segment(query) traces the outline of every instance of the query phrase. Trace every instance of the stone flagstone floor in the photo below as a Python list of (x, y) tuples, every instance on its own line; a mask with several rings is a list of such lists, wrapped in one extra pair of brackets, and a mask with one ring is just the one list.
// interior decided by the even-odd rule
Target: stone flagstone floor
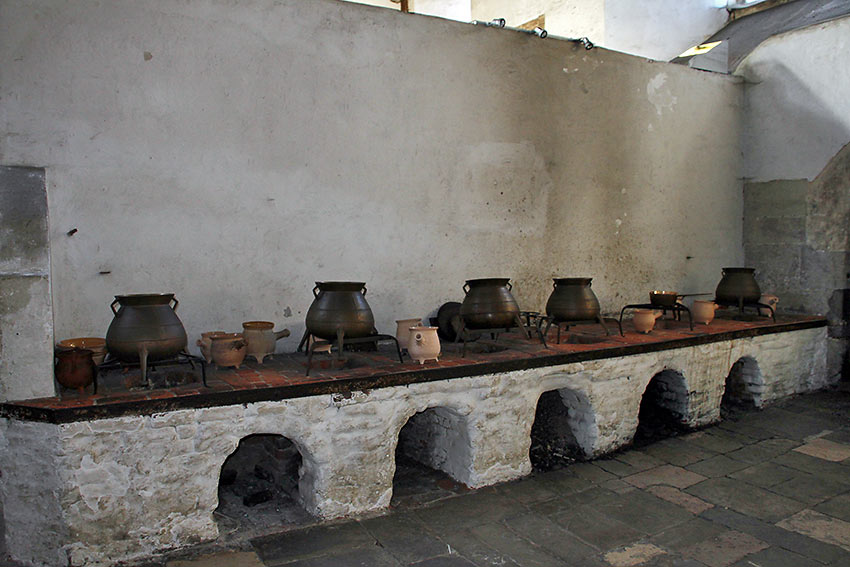
[(459, 494), (445, 493), (437, 500), (403, 502), (385, 515), (314, 526), (256, 538), (204, 546), (143, 564), (147, 567), (288, 567), (408, 566), (426, 567), (525, 566), (781, 567), (850, 566), (850, 387), (844, 383), (841, 388), (787, 399), (764, 410), (741, 413), (707, 429), (554, 471), (535, 474), (522, 480)]

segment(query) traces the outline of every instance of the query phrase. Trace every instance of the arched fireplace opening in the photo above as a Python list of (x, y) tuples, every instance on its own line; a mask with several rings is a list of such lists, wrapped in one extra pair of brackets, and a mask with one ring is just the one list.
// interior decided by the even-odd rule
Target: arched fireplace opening
[(725, 417), (731, 417), (735, 412), (762, 407), (765, 388), (764, 380), (758, 364), (754, 357), (744, 356), (734, 363), (726, 379), (724, 392), (721, 402), (721, 414)]
[(225, 461), (221, 469), (218, 492), (219, 504), (215, 511), (215, 516), (223, 532), (250, 530), (262, 532), (264, 528), (277, 527), (284, 525), (298, 525), (310, 522), (313, 518), (304, 508), (303, 490), (309, 490), (304, 481), (304, 460), (301, 452), (291, 440), (281, 435), (273, 434), (255, 434), (243, 438), (236, 449)]
[(589, 399), (583, 393), (565, 388), (544, 392), (539, 398), (531, 431), (531, 443), (529, 455), (533, 469), (537, 471), (546, 471), (561, 468), (571, 463), (588, 458), (592, 454), (598, 435), (595, 415)]
[(468, 490), (466, 486), (455, 479), (468, 478), (472, 464), (472, 451), (466, 418), (451, 409), (443, 407), (434, 407), (414, 414), (399, 432), (395, 456), (396, 469), (393, 481), (393, 496), (391, 505), (396, 506), (433, 501)]
[(678, 435), (688, 430), (689, 398), (687, 385), (683, 375), (677, 371), (666, 369), (656, 374), (650, 381), (641, 399), (638, 418), (638, 424), (633, 443), (637, 446), (644, 446), (665, 438)]

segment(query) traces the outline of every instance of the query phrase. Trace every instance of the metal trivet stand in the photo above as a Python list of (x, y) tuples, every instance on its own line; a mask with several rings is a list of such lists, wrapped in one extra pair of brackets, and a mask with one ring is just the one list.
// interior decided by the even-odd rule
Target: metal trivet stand
[[(714, 302), (723, 307), (731, 307), (738, 308), (739, 312), (739, 316), (744, 316), (746, 308), (754, 308), (757, 316), (770, 317), (774, 323), (776, 322), (775, 311), (770, 305), (755, 301), (746, 301), (741, 298), (735, 300), (723, 300), (715, 299)], [(771, 315), (761, 315), (760, 309), (767, 309)]]
[(662, 316), (666, 316), (667, 312), (670, 311), (674, 314), (674, 320), (679, 321), (683, 312), (688, 314), (690, 330), (694, 331), (693, 321), (690, 309), (684, 305), (680, 303), (670, 306), (661, 306), (650, 303), (646, 303), (644, 304), (631, 304), (627, 305), (622, 308), (618, 322), (620, 334), (621, 336), (625, 336), (623, 330), (622, 323), (624, 312), (628, 309), (638, 309), (661, 310), (663, 312)]
[[(515, 328), (519, 328), (526, 339), (530, 340), (530, 335), (527, 327), (523, 324), (520, 313), (517, 313), (514, 320), (517, 325), (509, 327), (483, 328), (467, 329), (464, 317), (460, 317), (461, 324), (454, 341), (456, 343), (463, 339), (463, 344), (461, 357), (465, 357), (467, 344), (472, 339), (472, 335), (476, 335), (489, 333), (493, 341), (496, 342), (500, 334), (504, 332), (509, 332)], [(537, 329), (538, 335), (546, 346), (545, 341), (540, 333), (539, 327)], [(527, 320), (530, 320), (530, 314), (534, 312), (523, 312), (523, 315), (527, 315)]]
[(560, 344), (562, 327), (565, 333), (569, 332), (570, 327), (582, 324), (594, 323), (595, 322), (601, 325), (607, 336), (610, 336), (610, 332), (605, 324), (601, 315), (597, 315), (593, 320), (588, 319), (580, 320), (559, 320), (554, 317), (536, 314), (538, 329), (545, 323), (545, 327), (541, 332), (542, 336), (545, 337), (553, 324), (557, 327), (556, 344)]
[[(343, 329), (337, 330), (337, 360), (341, 361), (344, 345), (348, 345), (370, 343), (374, 343), (377, 350), (377, 343), (381, 341), (392, 341), (395, 345), (397, 353), (399, 358), (399, 362), (403, 364), (403, 360), (401, 350), (397, 338), (391, 335), (382, 334), (378, 334), (376, 329), (373, 329), (374, 334), (365, 337), (351, 338), (345, 338)], [(333, 342), (328, 340), (318, 339), (314, 339), (307, 350), (307, 363), (306, 376), (309, 376), (312, 365), (312, 361), (314, 350), (319, 347), (324, 347), (328, 345), (333, 346)], [(306, 330), (298, 346), (297, 351), (302, 351), (310, 335), (309, 331)]]
[(93, 393), (97, 394), (97, 375), (102, 371), (120, 369), (138, 368), (142, 369), (142, 376), (145, 388), (150, 388), (151, 384), (147, 374), (150, 371), (154, 370), (159, 366), (190, 365), (194, 371), (196, 362), (200, 364), (203, 387), (209, 387), (206, 380), (205, 361), (203, 358), (193, 355), (183, 351), (172, 357), (164, 359), (153, 361), (148, 360), (144, 369), (141, 362), (131, 362), (121, 361), (108, 354), (104, 362), (97, 366), (97, 372), (95, 373)]

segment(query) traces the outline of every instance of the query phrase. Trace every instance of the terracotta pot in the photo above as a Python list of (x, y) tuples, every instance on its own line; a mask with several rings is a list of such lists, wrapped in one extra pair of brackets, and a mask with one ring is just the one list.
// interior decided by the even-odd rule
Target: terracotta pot
[(662, 313), (646, 309), (636, 309), (634, 313), (632, 321), (636, 331), (640, 333), (647, 334), (653, 330), (657, 318), (661, 317)]
[(92, 358), (92, 351), (87, 349), (75, 348), (66, 349), (62, 347), (56, 351), (55, 356), (57, 360), (55, 368), (55, 376), (58, 383), (65, 388), (82, 390), (93, 382), (96, 370), (96, 366)]
[(196, 343), (200, 349), (203, 357), (208, 364), (212, 362), (210, 350), (213, 336), (228, 334), (224, 331), (213, 331), (211, 332), (205, 332), (201, 334), (201, 338)]
[(274, 354), (276, 341), (290, 335), (289, 329), (274, 332), (274, 323), (266, 321), (249, 321), (243, 323), (243, 335), (247, 344), (247, 355), (252, 356), (256, 359), (258, 363), (262, 363), (265, 356)]
[(210, 349), (212, 360), (218, 368), (225, 367), (231, 367), (238, 368), (244, 360), (247, 354), (247, 343), (241, 333), (224, 333), (224, 334), (212, 336)]
[[(775, 311), (777, 307), (779, 300), (778, 296), (770, 294), (762, 294), (758, 302), (769, 306)], [(759, 314), (763, 316), (771, 316), (770, 310), (763, 308), (759, 308)]]
[(105, 338), (95, 337), (80, 337), (76, 338), (62, 340), (57, 343), (59, 347), (65, 349), (78, 348), (92, 351), (92, 359), (95, 365), (100, 365), (104, 360), (107, 351)]
[(396, 336), (400, 349), (407, 349), (408, 345), (408, 339), (410, 334), (409, 329), (412, 327), (419, 327), (423, 326), (421, 318), (414, 318), (410, 319), (396, 320), (397, 326)]
[(712, 301), (702, 300), (695, 300), (691, 309), (694, 322), (708, 325), (715, 318), (715, 311), (720, 306)]
[(409, 354), (412, 359), (424, 364), (425, 360), (433, 360), (438, 361), (441, 350), (441, 344), (437, 332), (439, 327), (413, 326), (409, 328), (408, 344), (407, 349)]

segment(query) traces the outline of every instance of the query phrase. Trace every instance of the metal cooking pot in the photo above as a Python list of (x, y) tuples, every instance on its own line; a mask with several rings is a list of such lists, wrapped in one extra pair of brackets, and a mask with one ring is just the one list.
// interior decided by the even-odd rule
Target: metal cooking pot
[(520, 310), (518, 305), (511, 293), (512, 286), (509, 282), (509, 278), (486, 278), (467, 280), (463, 288), (466, 295), (460, 307), (460, 315), (467, 329), (486, 329), (507, 328), (515, 326)]
[(373, 313), (365, 298), (367, 290), (364, 282), (317, 282), (313, 290), (314, 299), (306, 315), (306, 326), (309, 333), (316, 337), (328, 340), (336, 340), (340, 331), (348, 338), (357, 338), (372, 335), (376, 333)]
[(717, 287), (715, 293), (716, 301), (736, 304), (740, 302), (758, 302), (761, 296), (761, 291), (759, 286), (754, 277), (755, 269), (744, 267), (726, 267), (722, 269), (722, 278)]
[[(106, 334), (106, 344), (109, 354), (121, 361), (130, 362), (140, 362), (144, 373), (146, 362), (165, 359), (175, 356), (187, 346), (187, 336), (184, 328), (175, 311), (179, 303), (172, 293), (167, 294), (143, 294), (117, 295), (110, 306), (115, 315)], [(116, 310), (116, 304), (121, 306)]]
[(651, 305), (659, 307), (674, 307), (683, 296), (674, 291), (668, 291), (654, 290), (650, 292), (650, 301)]
[(546, 304), (546, 314), (558, 321), (573, 321), (596, 320), (600, 313), (600, 306), (597, 298), (591, 288), (592, 278), (554, 278), (553, 290)]

